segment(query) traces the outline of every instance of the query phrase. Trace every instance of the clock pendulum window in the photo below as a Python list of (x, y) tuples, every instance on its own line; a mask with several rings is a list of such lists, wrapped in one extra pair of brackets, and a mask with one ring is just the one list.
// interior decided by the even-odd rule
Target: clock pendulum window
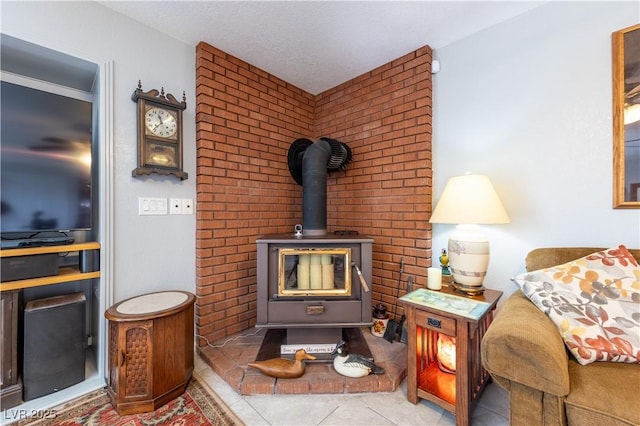
[(186, 97), (183, 91), (183, 101), (178, 101), (173, 95), (164, 93), (164, 87), (160, 91), (153, 89), (147, 92), (142, 91), (141, 81), (138, 85), (131, 98), (137, 105), (138, 167), (132, 171), (132, 176), (136, 177), (153, 174), (172, 175), (182, 180), (188, 179), (188, 174), (182, 170), (183, 166), (182, 156), (183, 148), (182, 112), (186, 107)]

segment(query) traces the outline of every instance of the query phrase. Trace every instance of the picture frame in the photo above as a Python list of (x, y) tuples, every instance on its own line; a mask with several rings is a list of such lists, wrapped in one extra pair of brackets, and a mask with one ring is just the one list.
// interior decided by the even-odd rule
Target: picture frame
[(640, 202), (638, 198), (637, 189), (640, 184), (640, 24), (612, 32), (612, 69), (613, 91), (613, 207), (617, 209), (622, 208), (640, 209)]

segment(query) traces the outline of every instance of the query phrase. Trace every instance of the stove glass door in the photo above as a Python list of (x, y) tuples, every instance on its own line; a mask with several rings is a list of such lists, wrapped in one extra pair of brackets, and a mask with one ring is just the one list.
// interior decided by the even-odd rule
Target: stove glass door
[(351, 296), (351, 248), (306, 248), (302, 249), (288, 248), (280, 248), (279, 253), (278, 295), (285, 297), (316, 296)]

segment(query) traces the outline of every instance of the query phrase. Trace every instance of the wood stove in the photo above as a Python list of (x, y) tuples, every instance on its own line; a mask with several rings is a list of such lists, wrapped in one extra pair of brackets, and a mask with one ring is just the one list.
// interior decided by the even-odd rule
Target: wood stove
[[(257, 328), (286, 329), (286, 344), (334, 345), (341, 339), (344, 328), (370, 327), (372, 323), (372, 299), (370, 287), (372, 272), (372, 238), (355, 235), (295, 236), (291, 234), (266, 235), (257, 240)], [(308, 348), (313, 352), (313, 347)]]
[[(350, 147), (336, 140), (323, 137), (315, 142), (302, 138), (293, 142), (287, 156), (289, 169), (294, 180), (303, 187), (303, 224), (294, 225), (295, 233), (268, 235), (257, 239), (257, 328), (270, 328), (265, 336), (257, 360), (272, 354), (275, 346), (279, 347), (279, 354), (290, 354), (301, 347), (317, 356), (330, 354), (340, 340), (353, 343), (351, 350), (357, 345), (359, 351), (370, 353), (358, 329), (372, 324), (370, 281), (372, 274), (372, 239), (353, 232), (327, 233), (327, 175), (329, 171), (343, 170), (352, 158)], [(284, 331), (278, 334), (275, 338), (273, 330)]]

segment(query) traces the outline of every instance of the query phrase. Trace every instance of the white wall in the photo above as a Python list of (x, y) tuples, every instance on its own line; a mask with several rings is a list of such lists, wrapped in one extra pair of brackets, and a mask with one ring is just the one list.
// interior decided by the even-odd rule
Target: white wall
[[(138, 216), (138, 197), (191, 198), (195, 200), (196, 169), (195, 162), (195, 46), (190, 46), (143, 26), (96, 3), (90, 2), (2, 2), (2, 32), (9, 35), (95, 63), (102, 67), (107, 62), (113, 62), (114, 86), (113, 100), (114, 122), (113, 170), (114, 200), (114, 266), (113, 282), (105, 284), (113, 286), (113, 302), (148, 292), (169, 289), (195, 290), (195, 215)], [(187, 108), (184, 112), (184, 170), (189, 173), (189, 180), (180, 181), (172, 177), (132, 178), (130, 173), (137, 165), (136, 104), (130, 99), (140, 79), (144, 91), (161, 88), (179, 98), (186, 92)]]
[[(488, 225), (484, 227), (490, 239), (492, 255), (485, 286), (512, 293), (516, 288), (509, 279), (524, 270), (524, 257), (535, 247), (578, 246), (610, 247), (620, 244), (640, 248), (640, 210), (612, 210), (612, 133), (611, 32), (640, 22), (639, 2), (552, 2), (435, 51), (434, 57), (441, 62), (441, 73), (434, 75), (434, 206), (449, 178), (469, 172), (489, 175), (511, 218), (509, 225)], [(433, 225), (433, 250), (436, 258), (441, 248), (446, 248), (451, 225)]]
[[(486, 286), (511, 292), (515, 289), (508, 279), (524, 269), (524, 257), (531, 248), (542, 246), (575, 245), (612, 246), (620, 243), (640, 248), (640, 214), (639, 210), (612, 210), (612, 166), (610, 33), (640, 21), (638, 2), (554, 2), (435, 51), (435, 57), (441, 61), (442, 71), (434, 77), (434, 197), (437, 201), (448, 178), (468, 171), (489, 174), (513, 221), (508, 225), (486, 226), (492, 245), (492, 257)], [(195, 290), (195, 216), (137, 216), (137, 198), (141, 196), (195, 198), (195, 48), (143, 26), (94, 2), (2, 2), (2, 32), (7, 34), (102, 65), (114, 61), (114, 226), (114, 302), (137, 294), (164, 289)], [(140, 78), (144, 90), (163, 87), (177, 97), (186, 90), (184, 169), (191, 177), (182, 183), (173, 178), (131, 178), (131, 172), (136, 166), (135, 104), (129, 98)], [(434, 254), (446, 245), (451, 226), (434, 224)]]

